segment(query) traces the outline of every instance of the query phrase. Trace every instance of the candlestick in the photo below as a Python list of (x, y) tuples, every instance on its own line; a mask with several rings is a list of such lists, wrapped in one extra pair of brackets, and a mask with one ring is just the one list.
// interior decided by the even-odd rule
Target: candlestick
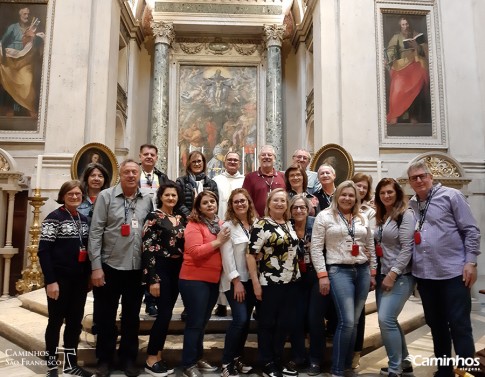
[(40, 189), (41, 178), (42, 162), (42, 155), (38, 155), (37, 162), (36, 178), (35, 187)]

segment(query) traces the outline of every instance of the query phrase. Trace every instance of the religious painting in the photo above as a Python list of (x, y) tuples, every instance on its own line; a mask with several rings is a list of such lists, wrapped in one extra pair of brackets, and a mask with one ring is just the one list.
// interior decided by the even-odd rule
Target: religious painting
[(207, 159), (207, 173), (211, 178), (221, 173), (224, 167), (223, 163), (225, 154), (229, 151), (237, 151), (241, 156), (241, 173), (245, 174), (255, 170), (256, 159), (257, 125), (257, 68), (249, 66), (221, 66), (181, 65), (179, 72), (179, 101), (178, 116), (179, 124), (178, 147), (178, 175), (185, 175), (185, 168), (189, 153), (193, 151), (201, 151)]
[(73, 157), (71, 168), (71, 175), (72, 179), (81, 179), (84, 171), (88, 164), (93, 163), (98, 163), (104, 166), (108, 172), (110, 179), (110, 187), (117, 183), (118, 179), (118, 173), (119, 167), (114, 153), (106, 145), (99, 143), (90, 143), (83, 146)]
[(444, 114), (440, 100), (440, 93), (443, 89), (440, 78), (440, 61), (436, 54), (436, 45), (439, 41), (434, 34), (432, 27), (435, 23), (433, 6), (427, 5), (416, 8), (378, 8), (380, 20), (378, 59), (381, 72), (380, 88), (381, 106), (380, 119), (381, 135), (381, 146), (394, 145), (402, 147), (431, 146), (441, 146), (447, 142), (444, 133)]
[(337, 186), (343, 181), (351, 179), (354, 173), (354, 165), (352, 156), (342, 147), (337, 144), (327, 144), (320, 148), (315, 154), (311, 162), (310, 169), (313, 171), (318, 171), (318, 168), (323, 164), (329, 165), (333, 167), (336, 175), (335, 184)]
[(0, 1), (0, 34), (1, 38), (0, 45), (0, 132), (4, 131), (8, 132), (37, 131), (41, 88), (42, 69), (44, 50), (47, 13), (47, 2), (10, 2)]

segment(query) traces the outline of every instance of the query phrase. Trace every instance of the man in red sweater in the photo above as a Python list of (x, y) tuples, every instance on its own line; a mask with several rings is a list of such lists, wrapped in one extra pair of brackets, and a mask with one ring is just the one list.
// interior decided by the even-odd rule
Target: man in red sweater
[(284, 173), (274, 170), (274, 164), (276, 156), (274, 149), (271, 145), (265, 145), (261, 147), (258, 157), (259, 161), (259, 167), (257, 171), (247, 174), (244, 180), (242, 187), (248, 191), (254, 203), (256, 209), (260, 217), (264, 216), (264, 212), (267, 196), (273, 189), (281, 188), (285, 189), (285, 182)]

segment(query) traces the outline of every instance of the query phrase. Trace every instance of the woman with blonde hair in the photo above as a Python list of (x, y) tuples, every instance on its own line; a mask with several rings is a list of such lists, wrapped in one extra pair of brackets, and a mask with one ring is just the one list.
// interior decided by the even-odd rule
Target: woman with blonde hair
[[(297, 292), (296, 281), (300, 279), (300, 275), (297, 252), (298, 238), (289, 219), (289, 212), (288, 197), (284, 189), (279, 188), (270, 192), (267, 198), (265, 208), (265, 216), (254, 223), (250, 235), (249, 249), (247, 257), (248, 267), (256, 298), (261, 301), (258, 310), (258, 346), (260, 359), (263, 369), (263, 374), (267, 377), (298, 376), (298, 372), (289, 366), (282, 367), (282, 356), (287, 335), (293, 331), (295, 315), (295, 299)], [(259, 272), (257, 266), (257, 261), (259, 261)]]
[(256, 302), (252, 284), (249, 275), (246, 259), (246, 255), (251, 227), (256, 217), (254, 205), (250, 196), (246, 189), (238, 188), (231, 192), (227, 202), (226, 222), (222, 226), (230, 230), (231, 238), (221, 248), (223, 270), (219, 291), (224, 292), (232, 311), (232, 320), (226, 332), (225, 342), (222, 361), (222, 377), (234, 377), (241, 373), (245, 374), (250, 372), (252, 368), (243, 364), (241, 359), (248, 334), (251, 315)]
[[(351, 369), (357, 327), (360, 315), (365, 303), (369, 290), (375, 288), (376, 259), (373, 239), (367, 218), (360, 213), (360, 202), (357, 188), (351, 180), (342, 182), (337, 188), (331, 206), (317, 215), (314, 225), (312, 235), (311, 256), (319, 281), (319, 287), (321, 295), (327, 295), (331, 293), (338, 314), (338, 323), (333, 342), (333, 349), (331, 373), (333, 377), (344, 376), (345, 372)], [(371, 262), (367, 259), (366, 250), (371, 253)], [(322, 253), (325, 244), (326, 254)]]

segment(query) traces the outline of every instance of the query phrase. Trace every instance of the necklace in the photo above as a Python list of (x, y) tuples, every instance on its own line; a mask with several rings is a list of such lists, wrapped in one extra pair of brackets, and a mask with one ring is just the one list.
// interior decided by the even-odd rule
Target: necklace
[(161, 209), (158, 210), (167, 217), (175, 217), (175, 215), (173, 213), (171, 214), (166, 213), (166, 212)]

